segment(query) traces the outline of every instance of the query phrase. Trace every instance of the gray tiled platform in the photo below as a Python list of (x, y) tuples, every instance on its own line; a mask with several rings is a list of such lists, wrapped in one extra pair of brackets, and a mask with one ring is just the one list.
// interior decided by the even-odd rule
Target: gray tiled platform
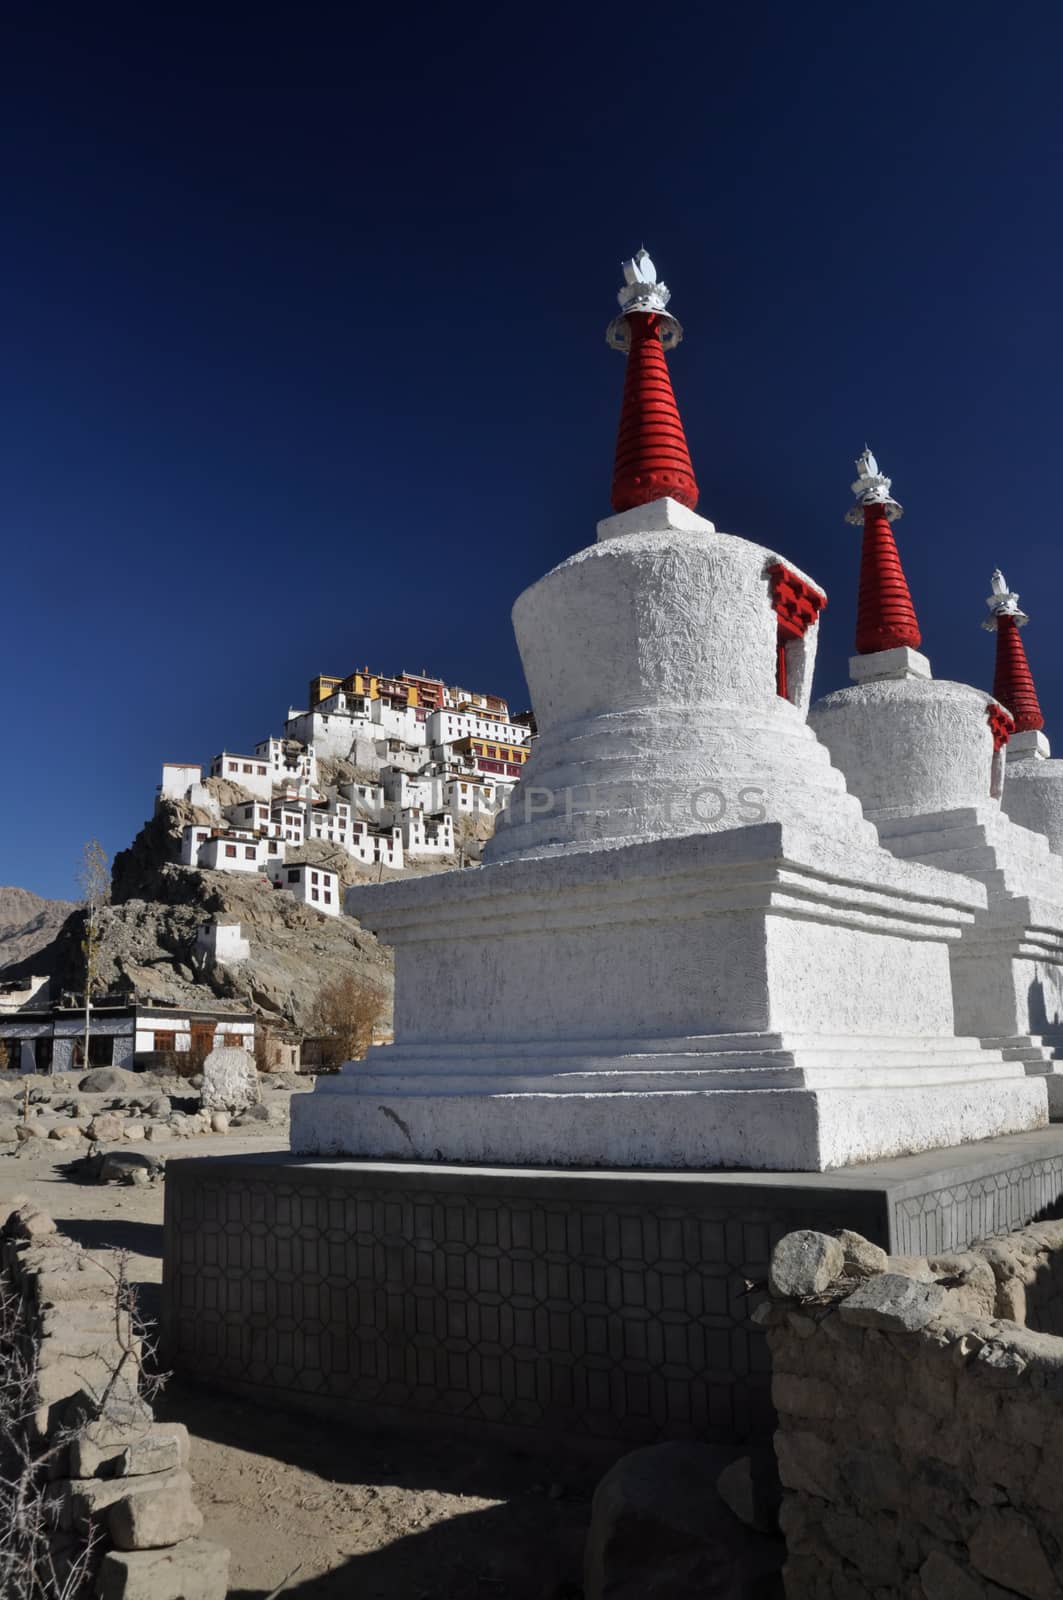
[(328, 1161), (270, 1155), (170, 1161), (167, 1168), (164, 1295), (166, 1360), (192, 1377), (278, 1403), (368, 1418), (505, 1426), (528, 1434), (629, 1442), (691, 1435), (724, 1441), (765, 1433), (771, 1426), (766, 1348), (750, 1320), (774, 1241), (794, 1227), (851, 1227), (898, 1253), (921, 1253), (964, 1246), (974, 1237), (1020, 1225), (1056, 1202), (1063, 1191), (1063, 1126), (948, 1151), (821, 1174), (574, 1172)]

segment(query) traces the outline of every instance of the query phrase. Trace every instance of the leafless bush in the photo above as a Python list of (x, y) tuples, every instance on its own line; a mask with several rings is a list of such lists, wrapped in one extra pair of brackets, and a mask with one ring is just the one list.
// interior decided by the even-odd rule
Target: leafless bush
[(383, 1013), (385, 1002), (380, 990), (351, 974), (322, 987), (318, 993), (310, 1016), (309, 1031), (319, 1041), (321, 1069), (335, 1072), (346, 1061), (363, 1057), (371, 1044), (374, 1031)]
[[(125, 1254), (116, 1252), (112, 1259), (91, 1258), (113, 1281), (108, 1293), (114, 1337), (101, 1350), (109, 1375), (102, 1389), (86, 1394), (87, 1407), (71, 1408), (70, 1420), (43, 1435), (37, 1421), (40, 1405), (37, 1383), (41, 1349), (36, 1312), (30, 1300), (4, 1276), (0, 1274), (0, 1594), (7, 1600), (82, 1600), (93, 1574), (99, 1537), (95, 1529), (82, 1533), (59, 1531), (55, 1496), (49, 1492), (55, 1479), (64, 1473), (66, 1453), (97, 1416), (110, 1416), (118, 1405), (128, 1412), (138, 1393), (145, 1401), (161, 1388), (164, 1378), (150, 1371), (156, 1349), (150, 1327), (140, 1316)], [(70, 1243), (65, 1261), (77, 1260), (81, 1248)]]

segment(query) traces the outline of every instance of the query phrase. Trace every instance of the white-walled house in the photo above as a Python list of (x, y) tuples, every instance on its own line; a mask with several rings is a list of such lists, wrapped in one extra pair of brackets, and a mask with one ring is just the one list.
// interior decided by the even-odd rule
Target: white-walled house
[(157, 804), (167, 801), (184, 801), (206, 811), (218, 821), (221, 817), (221, 809), (217, 800), (204, 784), (202, 778), (202, 768), (197, 764), (165, 762), (162, 768), (162, 778), (157, 790)]
[(197, 933), (194, 960), (199, 967), (228, 966), (240, 965), (250, 958), (250, 941), (242, 935), (241, 923), (210, 922), (201, 927)]
[(453, 819), (448, 813), (437, 819), (426, 818), (420, 811), (411, 810), (403, 813), (401, 828), (404, 851), (407, 858), (448, 856), (454, 854), (455, 848)]
[(222, 871), (248, 873), (258, 873), (271, 858), (269, 848), (271, 843), (277, 847), (273, 853), (278, 858), (282, 848), (277, 841), (269, 841), (257, 838), (243, 832), (227, 831), (214, 831), (210, 838), (198, 847), (198, 865), (204, 868)]
[[(104, 997), (92, 1006), (87, 1067), (116, 1066), (132, 1069), (156, 1066), (158, 1058), (188, 1052), (194, 1045), (203, 1053), (223, 1044), (254, 1050), (256, 1023), (251, 1011), (190, 1010)], [(16, 1015), (0, 1019), (0, 1037), (7, 1045), (16, 1071), (47, 1073), (83, 1069), (84, 1013), (80, 1006), (33, 1007)]]
[(271, 865), (267, 871), (275, 888), (284, 890), (294, 895), (296, 899), (327, 915), (338, 915), (342, 909), (339, 890), (339, 879), (337, 874), (325, 868), (306, 863)]
[(203, 825), (191, 824), (183, 829), (179, 860), (182, 865), (212, 870), (239, 872), (258, 872), (270, 860), (283, 858), (285, 845), (282, 840), (261, 837), (249, 829), (211, 829)]
[(192, 786), (202, 784), (202, 765), (171, 762), (163, 762), (162, 778), (159, 788), (160, 795), (163, 799), (184, 800)]
[(223, 778), (240, 785), (252, 794), (268, 801), (272, 798), (273, 776), (269, 763), (258, 756), (237, 755), (224, 750), (212, 759), (210, 775), (217, 778)]
[(225, 806), (223, 810), (225, 818), (233, 828), (270, 834), (272, 819), (270, 801), (255, 800), (250, 802), (239, 802)]
[(197, 867), (201, 865), (200, 852), (203, 846), (210, 840), (212, 830), (209, 826), (198, 824), (190, 824), (183, 829), (179, 860), (181, 865)]
[(427, 720), (428, 742), (432, 745), (446, 745), (465, 737), (483, 737), (511, 745), (522, 745), (528, 742), (531, 733), (526, 725), (513, 723), (503, 718), (473, 710), (444, 708), (431, 713)]
[(271, 809), (271, 819), (275, 834), (288, 845), (299, 846), (303, 844), (305, 836), (305, 819), (302, 801), (284, 798), (273, 802)]
[(264, 760), (269, 767), (275, 784), (289, 782), (316, 784), (318, 776), (316, 754), (313, 744), (307, 745), (293, 738), (282, 739), (271, 737), (255, 745), (256, 758)]

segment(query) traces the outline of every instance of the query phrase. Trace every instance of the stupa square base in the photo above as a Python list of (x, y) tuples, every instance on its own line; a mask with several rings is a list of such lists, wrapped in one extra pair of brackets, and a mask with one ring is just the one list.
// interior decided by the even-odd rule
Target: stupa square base
[(298, 1154), (518, 1164), (817, 1170), (1029, 1130), (1047, 1122), (1046, 1090), (1015, 1062), (955, 1031), (949, 952), (985, 905), (984, 886), (847, 840), (817, 837), (797, 827), (769, 824), (572, 851), (361, 889), (347, 903), (396, 953), (395, 1044), (376, 1048), (292, 1103), (292, 1147)]
[(183, 1375), (267, 1404), (297, 1407), (374, 1426), (395, 1422), (509, 1433), (530, 1447), (564, 1438), (618, 1448), (665, 1437), (697, 1437), (723, 1442), (765, 1436), (772, 1427), (767, 1349), (753, 1321), (774, 1242), (794, 1227), (853, 1228), (896, 1253), (917, 1254), (963, 1248), (975, 1238), (1017, 1227), (1056, 1205), (1063, 1190), (1063, 1129), (1055, 1127), (943, 1151), (824, 1173), (704, 1172), (571, 1172), (255, 1156), (174, 1160), (167, 1167), (163, 1327), (166, 1361)]
[[(307, 1096), (293, 1106), (293, 1147), (302, 1150), (301, 1112), (313, 1112), (315, 1146), (370, 1159), (436, 1159), (574, 1168), (606, 1166), (705, 1170), (714, 1167), (821, 1171), (864, 1160), (869, 1152), (876, 1160), (940, 1147), (943, 1138), (958, 1145), (1036, 1127), (1046, 1121), (1046, 1077), (999, 1078), (990, 1053), (984, 1052), (983, 1081), (949, 1081), (948, 1069), (955, 1065), (943, 1049), (940, 1082), (875, 1088), (649, 1088), (603, 1092), (397, 1093), (382, 1073), (369, 1078), (354, 1092)], [(668, 1059), (657, 1057), (655, 1077), (704, 1082), (724, 1073), (709, 1066), (667, 1072)], [(853, 1049), (854, 1078), (867, 1074), (866, 1053)], [(924, 1073), (932, 1072), (925, 1044), (912, 1055)], [(769, 1057), (757, 1070), (766, 1078), (773, 1071)], [(955, 1053), (959, 1066), (969, 1067), (960, 1050)]]

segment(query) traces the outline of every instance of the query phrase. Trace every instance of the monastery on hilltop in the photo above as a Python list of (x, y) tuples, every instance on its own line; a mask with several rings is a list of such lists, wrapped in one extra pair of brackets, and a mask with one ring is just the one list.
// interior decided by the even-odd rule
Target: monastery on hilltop
[(513, 718), (503, 697), (469, 691), (421, 673), (387, 677), (365, 668), (342, 678), (319, 675), (309, 684), (308, 709), (289, 708), (282, 737), (265, 738), (250, 755), (223, 750), (209, 764), (208, 783), (200, 765), (164, 762), (157, 801), (185, 801), (207, 817), (185, 826), (180, 845), (181, 865), (266, 876), (278, 887), (329, 916), (343, 910), (339, 874), (300, 858), (306, 842), (319, 839), (338, 848), (358, 864), (394, 870), (433, 859), (465, 863), (468, 841), (487, 835), (528, 757), (534, 724), (530, 712)]

